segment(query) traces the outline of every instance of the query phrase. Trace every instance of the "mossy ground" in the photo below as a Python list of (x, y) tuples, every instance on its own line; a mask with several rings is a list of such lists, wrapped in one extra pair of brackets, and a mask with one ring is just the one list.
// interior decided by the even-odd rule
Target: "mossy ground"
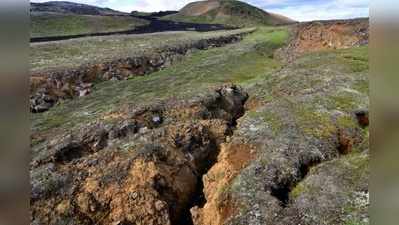
[(122, 31), (125, 30), (134, 29), (135, 27), (148, 24), (148, 21), (132, 17), (122, 16), (106, 16), (84, 15), (60, 14), (56, 14), (46, 13), (48, 14), (32, 15), (31, 18), (31, 37), (61, 36), (66, 35), (73, 35), (93, 33), (104, 32)]
[[(282, 66), (281, 62), (269, 57), (264, 57), (265, 52), (255, 47), (268, 41), (275, 47), (283, 45), (288, 37), (288, 31), (284, 28), (258, 28), (256, 32), (248, 35), (241, 42), (218, 48), (214, 48), (204, 51), (197, 50), (181, 61), (170, 67), (143, 77), (138, 77), (125, 81), (109, 81), (96, 85), (92, 93), (88, 96), (71, 101), (64, 101), (46, 113), (32, 115), (32, 125), (34, 130), (39, 131), (49, 130), (53, 128), (66, 129), (82, 123), (94, 120), (103, 114), (118, 110), (127, 104), (145, 104), (171, 98), (181, 99), (196, 95), (224, 83), (233, 83), (243, 85), (249, 84), (259, 79), (263, 79)], [(216, 34), (197, 34), (211, 36), (222, 32), (215, 32)], [(198, 35), (191, 32), (187, 35), (193, 36)], [(181, 36), (184, 34), (176, 34)]]
[(286, 117), (282, 118), (283, 112), (288, 112), (292, 113), (297, 126), (307, 135), (319, 138), (326, 138), (330, 137), (337, 132), (337, 128), (353, 128), (357, 127), (356, 121), (351, 117), (345, 115), (339, 116), (337, 122), (333, 117), (334, 111), (352, 114), (356, 109), (368, 107), (368, 46), (362, 46), (349, 49), (324, 51), (305, 54), (279, 72), (279, 76), (273, 76), (262, 81), (258, 81), (255, 85), (250, 85), (249, 90), (252, 97), (259, 99), (264, 102), (270, 102), (269, 108), (278, 108), (280, 112), (277, 116), (270, 109), (257, 111), (256, 113), (248, 113), (248, 117), (259, 118), (268, 118), (267, 123), (272, 129), (274, 133), (280, 131), (284, 126), (275, 122), (291, 119)]
[(342, 68), (344, 72), (353, 73), (357, 73), (366, 71), (369, 69), (368, 56), (368, 45), (364, 45), (366, 46), (355, 47), (347, 49), (331, 50), (325, 50), (306, 54), (297, 62), (297, 66), (303, 68), (308, 69), (312, 69), (323, 66), (328, 67), (338, 66), (338, 68)]
[[(353, 153), (334, 160), (329, 162), (323, 163), (320, 165), (311, 169), (308, 176), (311, 176), (325, 172), (326, 168), (332, 168), (334, 173), (329, 175), (336, 176), (341, 178), (341, 182), (345, 182), (343, 189), (348, 188), (348, 189), (356, 187), (366, 179), (369, 175), (369, 157), (365, 154), (361, 152), (353, 152)], [(321, 187), (317, 187), (308, 182), (305, 177), (305, 180), (297, 185), (291, 192), (292, 197), (295, 198), (306, 192), (308, 193), (310, 192), (321, 191)], [(331, 172), (331, 169), (327, 170)], [(346, 183), (350, 181), (350, 184)]]
[(370, 223), (356, 220), (349, 220), (351, 221), (347, 221), (346, 220), (345, 225), (367, 225)]

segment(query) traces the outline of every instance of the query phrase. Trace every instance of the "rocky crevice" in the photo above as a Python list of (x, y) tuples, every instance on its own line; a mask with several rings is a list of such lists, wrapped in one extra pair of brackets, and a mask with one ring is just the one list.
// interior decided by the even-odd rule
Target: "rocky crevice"
[[(311, 168), (321, 165), (321, 164), (335, 159), (343, 155), (351, 154), (355, 145), (360, 143), (363, 140), (359, 140), (360, 134), (356, 131), (351, 131), (354, 133), (351, 133), (344, 129), (337, 128), (336, 147), (336, 154), (330, 158), (326, 158), (316, 157), (305, 160), (301, 160), (296, 170), (297, 171), (296, 176), (292, 176), (285, 179), (281, 182), (276, 182), (274, 186), (270, 187), (270, 191), (272, 196), (278, 199), (282, 208), (287, 208), (291, 200), (291, 193), (297, 185), (303, 181), (307, 177), (309, 173)], [(363, 129), (367, 128), (369, 124), (368, 121), (368, 110), (358, 110), (353, 113), (354, 119), (358, 120), (358, 126)]]
[[(226, 85), (195, 102), (187, 105), (156, 105), (135, 110), (128, 120), (124, 119), (115, 124), (109, 125), (100, 123), (92, 124), (82, 129), (75, 135), (71, 134), (56, 138), (47, 146), (48, 157), (35, 157), (31, 165), (34, 176), (44, 177), (32, 186), (32, 203), (35, 220), (39, 221), (49, 217), (41, 217), (40, 204), (62, 204), (57, 209), (69, 211), (60, 215), (56, 209), (52, 218), (55, 222), (69, 215), (79, 223), (86, 224), (87, 218), (98, 224), (110, 224), (114, 217), (121, 218), (119, 224), (133, 223), (134, 218), (154, 224), (167, 224), (168, 220), (172, 225), (193, 224), (190, 208), (203, 206), (206, 200), (203, 191), (204, 186), (202, 178), (215, 163), (219, 153), (221, 145), (234, 128), (237, 119), (243, 115), (245, 102), (248, 98), (247, 93), (236, 85)], [(121, 144), (127, 143), (136, 144), (135, 150), (114, 149)], [(113, 202), (118, 201), (121, 194), (125, 195), (129, 196), (124, 198), (129, 204), (121, 202), (115, 207)], [(106, 210), (100, 212), (92, 211), (100, 204)], [(59, 179), (64, 176), (68, 177), (72, 183), (66, 185), (65, 181)], [(128, 211), (129, 216), (118, 214), (123, 209)], [(86, 190), (88, 189), (97, 189), (94, 193)], [(49, 165), (53, 165), (50, 171), (46, 169)], [(190, 112), (185, 117), (183, 112)], [(114, 190), (115, 185), (120, 186)]]
[[(222, 141), (228, 136), (232, 135), (236, 127), (238, 119), (244, 115), (245, 111), (245, 103), (249, 97), (247, 93), (243, 92), (238, 86), (232, 86), (229, 88), (223, 88), (216, 90), (217, 96), (214, 101), (211, 101), (206, 104), (207, 113), (202, 115), (204, 119), (214, 119), (223, 118), (227, 123), (227, 128), (224, 134), (224, 137)], [(204, 185), (203, 178), (214, 165), (217, 161), (218, 156), (220, 152), (220, 148), (223, 143), (215, 139), (211, 143), (212, 148), (209, 155), (199, 161), (196, 185), (195, 191), (184, 209), (182, 214), (176, 221), (172, 222), (172, 225), (194, 225), (193, 216), (190, 209), (197, 208), (202, 208), (207, 202), (204, 191)]]
[(287, 207), (290, 202), (290, 195), (295, 186), (305, 179), (309, 172), (311, 168), (316, 166), (323, 162), (321, 158), (315, 158), (310, 160), (302, 161), (297, 169), (298, 172), (297, 177), (293, 177), (286, 179), (285, 178), (283, 182), (278, 183), (270, 188), (270, 194), (274, 197), (278, 199), (280, 203), (280, 206), (284, 208)]

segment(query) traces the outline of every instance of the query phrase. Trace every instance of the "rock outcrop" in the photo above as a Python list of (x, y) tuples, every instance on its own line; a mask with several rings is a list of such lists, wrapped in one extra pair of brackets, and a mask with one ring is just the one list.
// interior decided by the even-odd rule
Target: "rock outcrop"
[(359, 46), (367, 45), (369, 38), (369, 19), (363, 19), (348, 20), (326, 21), (317, 21), (301, 23), (296, 26), (293, 39), (288, 47), (289, 53), (297, 55), (309, 52), (314, 52), (322, 50), (335, 49), (344, 49)]

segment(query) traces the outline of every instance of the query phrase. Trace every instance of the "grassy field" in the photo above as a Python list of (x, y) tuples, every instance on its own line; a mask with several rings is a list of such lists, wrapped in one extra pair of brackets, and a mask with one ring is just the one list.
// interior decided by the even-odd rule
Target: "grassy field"
[(134, 35), (117, 35), (110, 37), (97, 37), (83, 38), (59, 42), (43, 43), (31, 44), (30, 50), (30, 58), (31, 72), (64, 68), (75, 68), (81, 65), (92, 63), (101, 63), (105, 61), (127, 57), (136, 56), (169, 46), (185, 45), (199, 40), (231, 35), (249, 31), (253, 29), (242, 29), (240, 30), (209, 32), (168, 32), (152, 34)]
[(31, 16), (31, 37), (61, 36), (66, 35), (72, 35), (92, 33), (103, 32), (123, 31), (124, 30), (134, 29), (135, 27), (148, 24), (148, 21), (132, 17), (118, 16), (105, 16), (61, 14), (41, 13), (43, 14), (35, 14)]
[[(281, 63), (271, 57), (266, 57), (274, 49), (258, 48), (269, 43), (274, 48), (282, 46), (288, 38), (288, 31), (284, 28), (260, 28), (255, 32), (245, 37), (243, 41), (220, 48), (215, 48), (204, 51), (196, 51), (182, 61), (170, 67), (147, 76), (134, 78), (130, 80), (117, 82), (109, 81), (96, 85), (94, 91), (91, 95), (71, 101), (64, 102), (45, 113), (32, 115), (32, 126), (35, 131), (44, 131), (56, 128), (63, 130), (88, 121), (94, 120), (104, 114), (112, 112), (121, 108), (127, 104), (146, 104), (171, 97), (182, 98), (187, 98), (198, 94), (223, 83), (234, 83), (244, 85), (266, 77), (274, 71), (281, 68)], [(200, 34), (208, 36), (219, 34), (221, 32), (213, 32), (208, 34)], [(189, 33), (192, 37), (196, 37), (197, 33)], [(181, 37), (187, 38), (187, 34)]]

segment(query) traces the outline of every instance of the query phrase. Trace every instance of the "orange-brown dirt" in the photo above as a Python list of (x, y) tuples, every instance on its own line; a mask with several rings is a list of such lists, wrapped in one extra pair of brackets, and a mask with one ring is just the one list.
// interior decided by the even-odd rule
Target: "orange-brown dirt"
[(247, 166), (250, 161), (254, 159), (255, 155), (255, 148), (249, 145), (240, 143), (228, 143), (226, 144), (222, 144), (219, 156), (217, 162), (203, 178), (204, 184), (204, 193), (207, 201), (203, 208), (196, 207), (191, 210), (193, 217), (194, 224), (199, 225), (218, 225), (222, 224), (240, 208), (236, 204), (229, 195), (227, 190), (232, 179), (236, 177), (239, 172)]
[(303, 23), (298, 25), (293, 39), (288, 47), (291, 52), (298, 55), (303, 53), (331, 49), (344, 49), (367, 44), (369, 36), (369, 23), (368, 19), (359, 19), (355, 20), (327, 21), (320, 21)]

